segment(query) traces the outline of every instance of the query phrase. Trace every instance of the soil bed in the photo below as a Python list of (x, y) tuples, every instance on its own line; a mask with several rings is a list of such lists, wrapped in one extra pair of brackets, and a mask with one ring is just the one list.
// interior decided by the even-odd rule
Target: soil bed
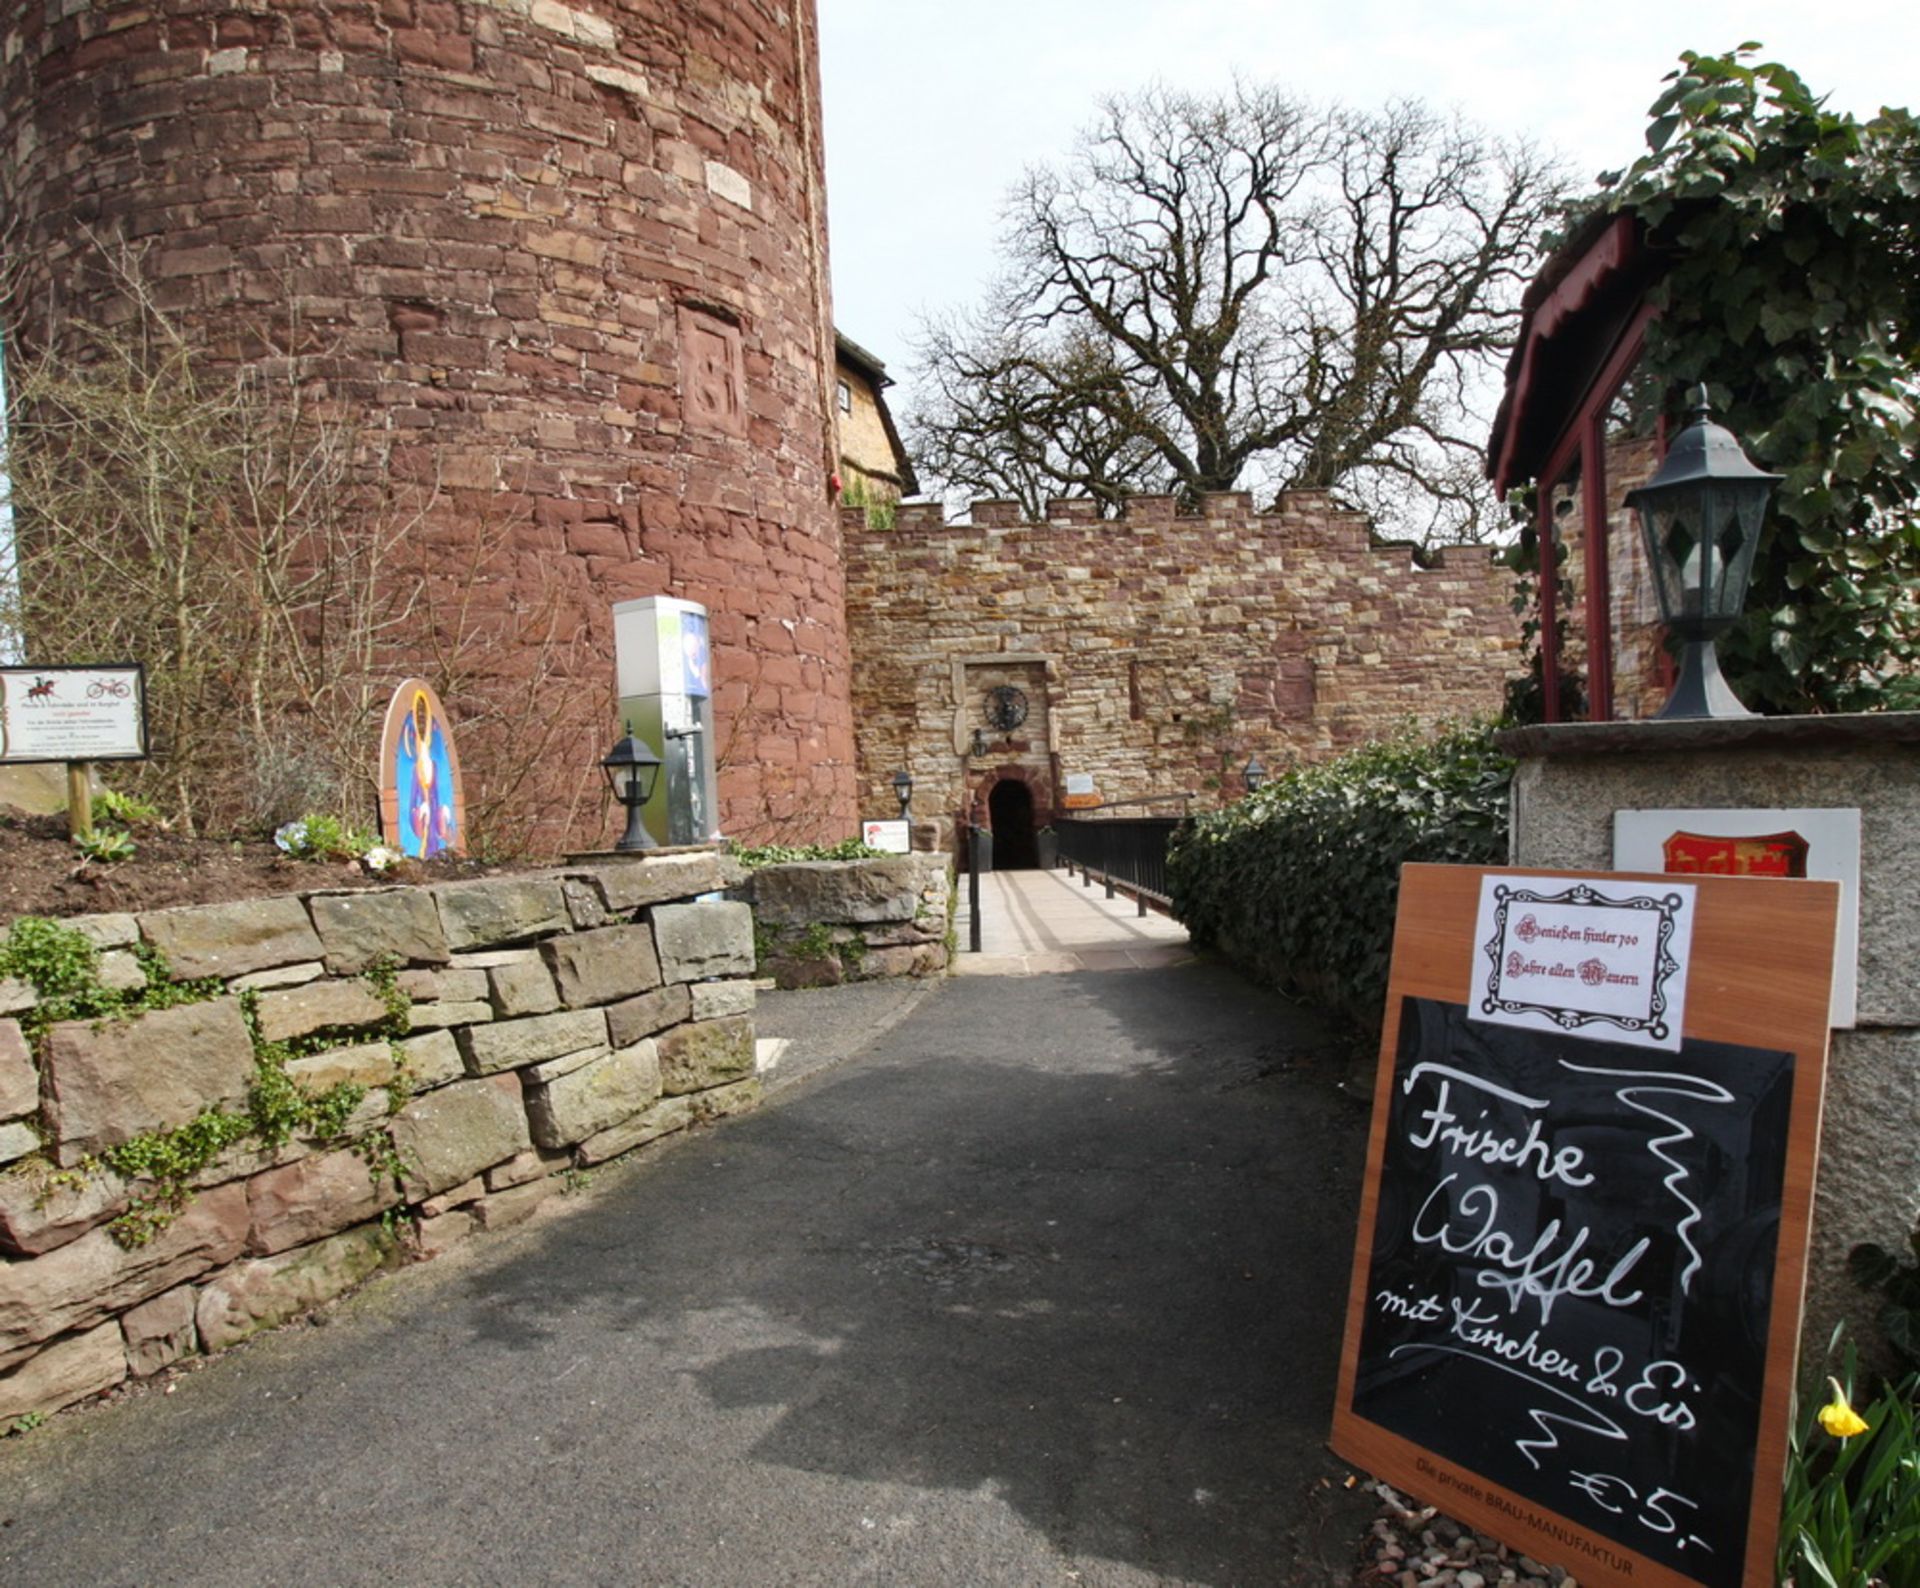
[(533, 863), (489, 864), (460, 859), (404, 863), (378, 875), (356, 862), (295, 860), (262, 837), (192, 838), (145, 826), (135, 831), (136, 852), (130, 859), (110, 864), (84, 860), (69, 842), (65, 815), (37, 816), (0, 806), (0, 927), (23, 915), (62, 916), (227, 902), (270, 895), (325, 889), (389, 886), (397, 882), (446, 881), (535, 868)]

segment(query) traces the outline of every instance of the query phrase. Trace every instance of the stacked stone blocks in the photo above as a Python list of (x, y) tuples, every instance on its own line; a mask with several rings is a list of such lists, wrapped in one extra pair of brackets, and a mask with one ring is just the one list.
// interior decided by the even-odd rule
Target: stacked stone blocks
[[(297, 1314), (407, 1255), (433, 1256), (474, 1233), (524, 1220), (560, 1186), (558, 1176), (757, 1102), (751, 911), (739, 901), (687, 902), (732, 880), (718, 856), (702, 854), (420, 889), (328, 893), (72, 921), (110, 958), (144, 942), (164, 950), (177, 977), (217, 978), (213, 997), (124, 1019), (51, 1023), (34, 1051), (18, 1019), (36, 1007), (32, 988), (9, 984), (0, 1025), (0, 1421), (57, 1407)], [(154, 1192), (99, 1165), (96, 1153), (186, 1124), (210, 1108), (243, 1112), (257, 1057), (241, 997), (249, 996), (260, 1041), (291, 1046), (284, 1072), (312, 1095), (347, 1080), (368, 1088), (336, 1136), (235, 1144), (194, 1175), (184, 1205), (145, 1245), (124, 1245), (113, 1222)], [(405, 1013), (398, 1016), (363, 973), (392, 966)], [(398, 1018), (408, 1034), (384, 1038)]]
[[(939, 976), (949, 970), (954, 896), (952, 867), (943, 855), (917, 854), (874, 860), (793, 863), (757, 869), (739, 892), (752, 903), (763, 971), (783, 989), (887, 978)], [(700, 989), (716, 1007), (729, 995), (719, 983)]]

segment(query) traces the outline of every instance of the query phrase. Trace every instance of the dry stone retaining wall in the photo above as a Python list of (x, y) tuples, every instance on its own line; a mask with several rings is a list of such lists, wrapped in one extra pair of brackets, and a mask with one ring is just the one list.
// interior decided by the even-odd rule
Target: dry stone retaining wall
[(944, 975), (950, 966), (954, 877), (945, 856), (916, 854), (877, 860), (803, 862), (758, 868), (738, 893), (752, 904), (762, 972), (784, 989), (841, 984), (848, 981)]
[[(144, 986), (136, 945), (164, 950), (176, 978), (208, 978), (188, 1002), (119, 1019), (45, 1021), (34, 988), (12, 981), (0, 990), (0, 1423), (52, 1409), (293, 1316), (407, 1255), (432, 1256), (476, 1232), (522, 1221), (560, 1185), (556, 1177), (756, 1102), (753, 921), (744, 902), (688, 902), (730, 881), (718, 856), (702, 854), (447, 886), (291, 897), (72, 920), (124, 987)], [(349, 1082), (351, 1110), (337, 1132), (238, 1140), (192, 1174), (171, 1210), (153, 1182), (112, 1172), (96, 1155), (249, 1109), (249, 1089), (270, 1062), (312, 1097)]]

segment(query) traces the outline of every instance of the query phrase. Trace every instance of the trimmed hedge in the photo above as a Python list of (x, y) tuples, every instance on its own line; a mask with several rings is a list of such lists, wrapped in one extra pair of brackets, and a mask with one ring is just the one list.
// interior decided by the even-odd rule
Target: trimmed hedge
[(1449, 725), (1425, 734), (1412, 728), (1323, 764), (1290, 771), (1244, 801), (1199, 819), (1176, 838), (1168, 859), (1173, 911), (1197, 941), (1215, 947), (1260, 979), (1319, 1005), (1359, 1031), (1377, 1030), (1384, 1005), (1400, 870), (1406, 861), (1503, 865), (1507, 860), (1508, 798), (1513, 762), (1491, 746), (1492, 724)]

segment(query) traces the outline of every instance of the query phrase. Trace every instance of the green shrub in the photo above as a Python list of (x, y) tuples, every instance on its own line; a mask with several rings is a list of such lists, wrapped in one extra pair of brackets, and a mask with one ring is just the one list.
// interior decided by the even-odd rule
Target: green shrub
[(137, 845), (129, 832), (120, 828), (99, 825), (88, 833), (73, 835), (72, 842), (81, 855), (87, 860), (104, 864), (113, 864), (129, 859), (136, 853)]
[(333, 815), (310, 813), (298, 819), (281, 825), (273, 834), (273, 842), (283, 852), (295, 858), (310, 861), (358, 859), (374, 845), (374, 836), (365, 830), (350, 826)]
[(1384, 1003), (1400, 869), (1407, 861), (1502, 865), (1507, 857), (1507, 810), (1512, 761), (1492, 748), (1490, 724), (1445, 726), (1426, 735), (1413, 727), (1320, 765), (1292, 770), (1228, 809), (1202, 817), (1177, 837), (1168, 858), (1173, 911), (1194, 936), (1290, 994), (1313, 1000), (1359, 1031), (1376, 1030)]
[(93, 797), (92, 804), (94, 815), (98, 819), (128, 827), (139, 825), (161, 825), (161, 813), (155, 805), (143, 799), (111, 789), (104, 789)]

